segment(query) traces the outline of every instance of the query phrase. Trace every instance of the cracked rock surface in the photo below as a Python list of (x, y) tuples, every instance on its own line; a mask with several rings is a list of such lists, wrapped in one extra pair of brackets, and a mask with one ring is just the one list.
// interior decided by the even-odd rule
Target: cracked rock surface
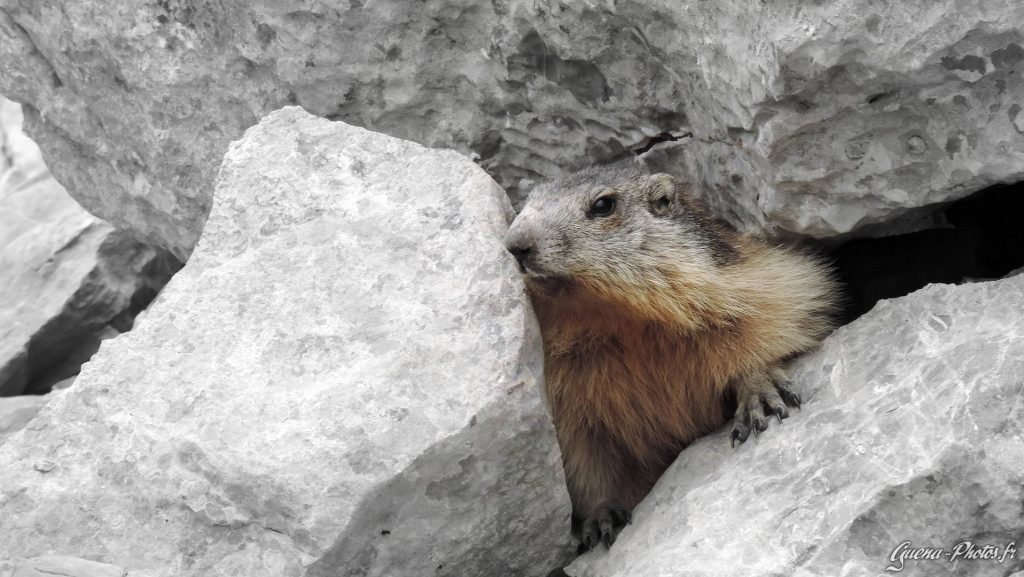
[[(536, 575), (559, 564), (569, 546), (569, 504), (553, 428), (542, 401), (540, 336), (514, 262), (500, 243), (512, 211), (500, 187), (465, 157), (316, 118), (293, 106), (271, 114), (231, 147), (221, 168), (212, 214), (193, 255), (133, 331), (106, 342), (69, 391), (60, 394), (27, 428), (0, 445), (0, 553), (31, 557), (57, 551), (109, 563), (143, 575), (244, 575), (254, 577), (361, 575)], [(42, 460), (53, 464), (45, 473), (32, 466)]]
[(210, 205), (213, 179), (228, 144), (269, 110), (296, 103), (314, 114), (436, 147), (452, 148), (474, 156), (502, 186), (515, 192), (528, 180), (554, 175), (572, 162), (612, 159), (660, 132), (679, 130), (685, 123), (680, 69), (665, 52), (679, 50), (677, 15), (629, 4), (618, 12), (599, 6), (518, 0), (421, 2), (328, 0), (314, 3), (287, 1), (194, 3), (146, 0), (128, 5), (107, 0), (36, 2), (32, 0), (1, 0), (0, 15), (0, 91), (31, 106), (29, 128), (51, 158), (60, 158), (57, 176), (88, 210), (166, 247), (182, 258), (193, 248)]
[(141, 242), (83, 210), (49, 174), (37, 147), (21, 132), (21, 107), (0, 97), (0, 283), (0, 396), (47, 392), (52, 385), (77, 373), (81, 364), (95, 352), (101, 340), (130, 329), (135, 316), (153, 297), (181, 265), (168, 252)]
[(1024, 180), (1024, 3), (1014, 0), (913, 0), (901, 2), (846, 0), (827, 2), (755, 2), (725, 0), (683, 3), (680, 33), (697, 49), (697, 64), (688, 91), (687, 111), (695, 136), (673, 162), (682, 158), (720, 214), (746, 229), (762, 228), (820, 237), (885, 230), (919, 214), (917, 208), (957, 199), (993, 184)]
[(472, 156), (516, 199), (539, 178), (555, 176), (573, 165), (627, 156), (664, 136), (694, 135), (682, 149), (671, 147), (666, 167), (698, 182), (719, 215), (746, 229), (823, 237), (882, 232), (920, 207), (958, 198), (991, 184), (1024, 178), (1024, 100), (1024, 5), (1016, 0), (753, 2), (747, 0), (568, 3), (516, 0), (423, 2), (326, 0), (312, 3), (229, 0), (213, 3), (142, 0), (129, 5), (109, 0), (0, 0), (0, 91), (26, 104), (30, 133), (40, 141), (60, 180), (88, 210), (184, 257), (192, 250), (209, 207), (218, 163), (229, 143), (267, 112), (294, 103), (315, 114), (431, 146), (452, 148)]
[[(820, 351), (798, 360), (790, 372), (804, 400), (803, 408), (733, 451), (725, 430), (687, 447), (640, 506), (610, 552), (589, 553), (571, 566), (567, 574), (578, 577), (745, 576), (862, 576), (887, 574), (893, 551), (906, 540), (916, 547), (939, 547), (950, 551), (962, 541), (1002, 548), (1019, 537), (1024, 518), (1020, 489), (1024, 483), (1024, 429), (1021, 417), (1024, 362), (1024, 275), (1003, 280), (963, 285), (933, 285), (903, 298), (880, 302), (872, 311), (828, 337)], [(1020, 555), (1001, 564), (992, 560), (905, 560), (900, 575), (997, 577), (1024, 570)]]

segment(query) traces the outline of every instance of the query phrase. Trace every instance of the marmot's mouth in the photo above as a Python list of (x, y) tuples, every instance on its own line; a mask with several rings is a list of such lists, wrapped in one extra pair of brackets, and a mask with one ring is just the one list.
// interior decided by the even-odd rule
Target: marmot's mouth
[(521, 273), (530, 277), (540, 277), (549, 276), (546, 272), (538, 268), (530, 262), (525, 260), (523, 261), (519, 261), (519, 268)]
[(566, 292), (571, 290), (575, 287), (576, 283), (572, 278), (565, 276), (561, 276), (549, 274), (538, 274), (534, 272), (527, 272), (524, 276), (527, 286), (532, 289), (548, 294), (554, 294)]

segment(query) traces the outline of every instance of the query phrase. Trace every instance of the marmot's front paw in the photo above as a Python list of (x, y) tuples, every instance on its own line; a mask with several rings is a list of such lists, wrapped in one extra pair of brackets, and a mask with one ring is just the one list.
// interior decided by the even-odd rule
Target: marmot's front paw
[(769, 416), (773, 414), (781, 421), (789, 416), (787, 405), (799, 408), (801, 403), (800, 396), (791, 390), (792, 384), (781, 369), (775, 368), (749, 376), (738, 383), (736, 388), (738, 404), (731, 434), (731, 443), (734, 448), (737, 440), (741, 443), (746, 441), (752, 430), (756, 436), (767, 428), (766, 411)]
[(582, 525), (580, 552), (584, 552), (596, 548), (602, 541), (607, 547), (611, 547), (620, 531), (632, 521), (632, 512), (617, 502), (610, 502), (599, 507), (584, 518)]

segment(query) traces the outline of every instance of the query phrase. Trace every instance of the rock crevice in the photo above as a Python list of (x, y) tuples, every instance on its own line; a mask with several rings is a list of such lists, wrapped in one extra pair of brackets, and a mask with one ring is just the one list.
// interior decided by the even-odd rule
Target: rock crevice
[(38, 149), (21, 131), (21, 113), (16, 104), (0, 99), (0, 143), (4, 151), (0, 171), (0, 270), (5, 271), (0, 282), (0, 396), (47, 393), (54, 384), (74, 376), (105, 339), (131, 329), (134, 319), (180, 267), (180, 263), (167, 252), (137, 241), (131, 233), (118, 231), (105, 222), (86, 213), (49, 174)]

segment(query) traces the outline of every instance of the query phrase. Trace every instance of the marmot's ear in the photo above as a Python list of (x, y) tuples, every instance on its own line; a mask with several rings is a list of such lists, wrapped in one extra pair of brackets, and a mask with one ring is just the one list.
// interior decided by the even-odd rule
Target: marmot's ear
[(675, 181), (671, 175), (663, 173), (646, 176), (647, 181), (646, 186), (649, 211), (656, 216), (666, 216), (672, 213), (677, 202), (676, 193), (676, 185)]

